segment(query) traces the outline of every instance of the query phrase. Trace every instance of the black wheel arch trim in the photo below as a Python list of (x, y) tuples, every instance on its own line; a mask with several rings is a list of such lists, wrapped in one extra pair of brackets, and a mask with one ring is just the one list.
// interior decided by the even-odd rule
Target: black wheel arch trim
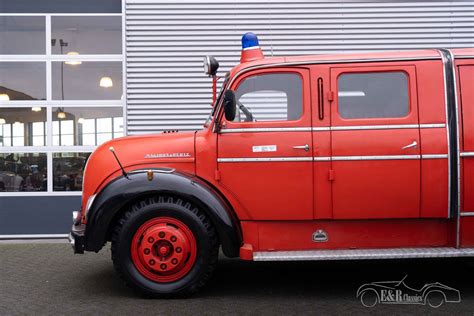
[(87, 222), (85, 234), (85, 250), (99, 252), (107, 240), (110, 227), (124, 209), (144, 197), (159, 194), (166, 194), (180, 197), (192, 203), (202, 210), (211, 220), (218, 234), (224, 254), (229, 257), (238, 257), (242, 239), (242, 235), (239, 222), (231, 206), (220, 193), (203, 180), (195, 176), (176, 171), (152, 170), (153, 176), (150, 181), (147, 173), (150, 169), (138, 170), (128, 173), (128, 178), (121, 176), (108, 183), (97, 195), (87, 214)]

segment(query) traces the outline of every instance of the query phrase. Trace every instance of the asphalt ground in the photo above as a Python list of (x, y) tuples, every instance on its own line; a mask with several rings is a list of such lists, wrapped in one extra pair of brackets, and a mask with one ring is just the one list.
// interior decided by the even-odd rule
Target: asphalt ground
[[(246, 315), (364, 315), (368, 314), (389, 315), (474, 315), (474, 259), (402, 260), (303, 262), (247, 262), (221, 257), (215, 274), (204, 290), (192, 298), (167, 300), (147, 299), (127, 287), (116, 277), (111, 262), (109, 245), (97, 254), (73, 255), (69, 245), (61, 243), (20, 243), (0, 242), (0, 315), (201, 315), (233, 314)], [(439, 282), (458, 289), (461, 293), (462, 303), (447, 303), (436, 309), (428, 306), (412, 305), (378, 305), (373, 308), (364, 307), (356, 297), (356, 292), (359, 286), (367, 282), (400, 280), (407, 275), (406, 284), (415, 288), (429, 282)]]

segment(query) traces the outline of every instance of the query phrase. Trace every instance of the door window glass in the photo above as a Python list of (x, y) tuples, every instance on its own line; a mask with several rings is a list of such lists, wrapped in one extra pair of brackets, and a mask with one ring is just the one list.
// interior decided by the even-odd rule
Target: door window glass
[(339, 75), (337, 83), (338, 89), (339, 114), (342, 118), (349, 119), (372, 118), (396, 118), (408, 116), (409, 110), (408, 81), (407, 75), (403, 72), (375, 72), (373, 73), (348, 73)]
[(245, 79), (240, 85), (236, 91), (237, 114), (234, 121), (240, 122), (259, 121), (285, 121), (296, 120), (300, 118), (302, 114), (303, 105), (302, 98), (303, 94), (302, 87), (302, 80), (300, 76), (296, 74), (285, 74), (272, 74), (258, 75)]

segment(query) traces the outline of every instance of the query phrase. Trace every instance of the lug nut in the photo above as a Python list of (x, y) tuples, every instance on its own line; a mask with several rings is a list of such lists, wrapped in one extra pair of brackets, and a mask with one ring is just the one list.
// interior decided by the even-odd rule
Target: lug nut
[(165, 233), (164, 232), (160, 232), (159, 235), (160, 238), (164, 238), (165, 237)]
[(154, 242), (154, 238), (153, 237), (149, 237), (148, 240), (149, 243), (153, 243)]
[(181, 247), (177, 247), (176, 250), (177, 253), (181, 253), (182, 249)]
[(173, 242), (176, 242), (177, 238), (174, 236), (173, 236), (169, 239)]
[(144, 251), (144, 252), (146, 255), (150, 254), (150, 249), (146, 248)]
[(176, 265), (178, 262), (179, 261), (175, 258), (173, 258), (171, 262), (172, 262), (172, 264)]
[(164, 270), (167, 268), (167, 265), (165, 264), (161, 264), (160, 267), (163, 271)]
[(149, 260), (149, 264), (151, 265), (155, 265), (155, 263), (156, 263), (154, 259), (150, 259), (152, 260)]

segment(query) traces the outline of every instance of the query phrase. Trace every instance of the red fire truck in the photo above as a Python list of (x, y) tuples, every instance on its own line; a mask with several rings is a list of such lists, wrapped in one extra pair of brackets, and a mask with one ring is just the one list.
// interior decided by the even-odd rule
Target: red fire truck
[(205, 70), (214, 80), (214, 107), (202, 130), (191, 132), (168, 131), (155, 135), (125, 137), (110, 141), (97, 148), (88, 160), (84, 177), (82, 210), (75, 212), (70, 240), (75, 252), (100, 251), (107, 242), (111, 241), (113, 263), (119, 275), (130, 285), (151, 296), (180, 296), (194, 293), (205, 284), (216, 266), (220, 246), (225, 256), (257, 261), (377, 259), (474, 256), (474, 49), (440, 49), (359, 54), (288, 57), (264, 57), (254, 34), (246, 33), (242, 39), (241, 63), (226, 74), (218, 98), (216, 92), (218, 62), (212, 57), (205, 57)]

